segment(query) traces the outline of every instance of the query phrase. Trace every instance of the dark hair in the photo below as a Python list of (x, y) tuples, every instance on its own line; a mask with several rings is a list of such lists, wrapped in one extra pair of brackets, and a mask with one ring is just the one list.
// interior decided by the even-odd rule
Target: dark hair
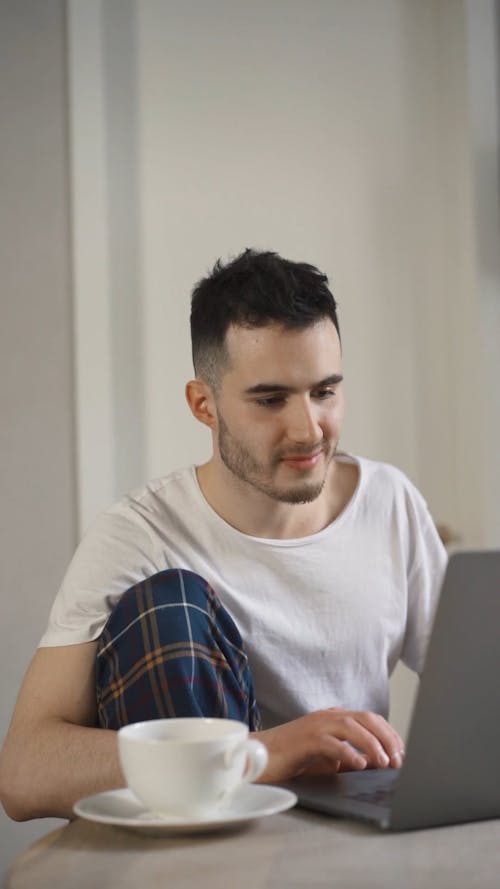
[(279, 324), (289, 329), (306, 328), (327, 317), (332, 321), (340, 337), (335, 300), (328, 286), (328, 277), (312, 265), (284, 259), (276, 253), (248, 249), (225, 265), (218, 259), (209, 275), (198, 282), (193, 289), (191, 307), (191, 331), (193, 362), (196, 375), (205, 379), (212, 387), (217, 387), (221, 370), (228, 358), (225, 343), (225, 337), (230, 324), (248, 328)]

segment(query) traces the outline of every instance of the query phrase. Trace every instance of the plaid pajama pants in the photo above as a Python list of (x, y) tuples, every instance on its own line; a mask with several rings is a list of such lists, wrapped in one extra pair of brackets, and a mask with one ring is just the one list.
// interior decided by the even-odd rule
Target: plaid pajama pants
[(113, 610), (98, 641), (96, 660), (96, 684), (99, 727), (117, 729), (128, 723), (158, 718), (197, 716), (232, 718), (245, 722), (252, 731), (260, 729), (260, 718), (255, 698), (251, 673), (238, 629), (212, 589), (201, 577), (187, 570), (168, 569), (142, 581), (125, 592)]

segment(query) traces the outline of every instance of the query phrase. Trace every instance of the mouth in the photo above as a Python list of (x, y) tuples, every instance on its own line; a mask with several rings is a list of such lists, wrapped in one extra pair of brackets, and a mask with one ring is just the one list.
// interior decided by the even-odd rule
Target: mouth
[(306, 455), (290, 455), (282, 457), (282, 463), (283, 463), (292, 468), (298, 470), (308, 470), (314, 468), (320, 460), (323, 454), (323, 450), (322, 449)]

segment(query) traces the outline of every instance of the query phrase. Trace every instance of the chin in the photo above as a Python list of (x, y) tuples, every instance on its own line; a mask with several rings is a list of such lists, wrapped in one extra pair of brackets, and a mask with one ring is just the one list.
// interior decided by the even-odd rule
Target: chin
[(282, 502), (292, 504), (303, 504), (315, 501), (320, 495), (323, 489), (324, 483), (323, 481), (320, 485), (309, 485), (281, 491), (276, 491), (273, 496), (273, 498)]

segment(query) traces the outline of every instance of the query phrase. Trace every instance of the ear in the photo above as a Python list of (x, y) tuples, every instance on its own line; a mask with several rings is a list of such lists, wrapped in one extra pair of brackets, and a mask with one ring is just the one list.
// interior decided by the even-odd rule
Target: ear
[(193, 415), (196, 419), (215, 431), (217, 427), (217, 415), (213, 393), (209, 385), (200, 379), (195, 379), (188, 382), (185, 390), (186, 400)]

